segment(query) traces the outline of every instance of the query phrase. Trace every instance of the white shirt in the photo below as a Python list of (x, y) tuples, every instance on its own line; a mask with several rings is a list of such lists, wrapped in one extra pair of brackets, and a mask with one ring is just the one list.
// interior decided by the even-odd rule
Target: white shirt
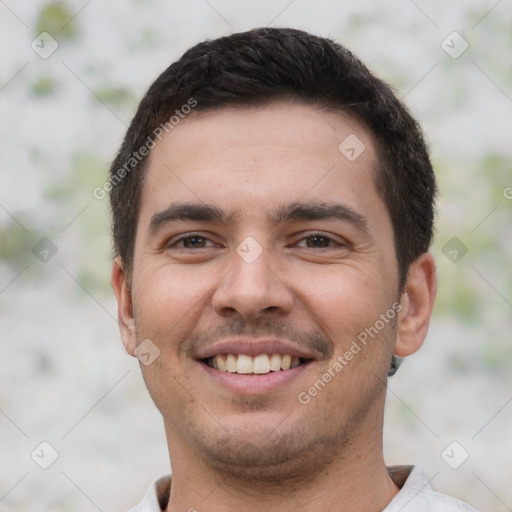
[[(432, 488), (427, 478), (421, 469), (416, 466), (393, 466), (388, 468), (388, 472), (395, 483), (401, 489), (398, 493), (382, 512), (477, 512), (474, 508), (454, 498), (435, 492)], [(154, 481), (141, 503), (128, 512), (161, 512), (165, 510), (169, 499), (171, 482), (171, 475), (166, 475)]]

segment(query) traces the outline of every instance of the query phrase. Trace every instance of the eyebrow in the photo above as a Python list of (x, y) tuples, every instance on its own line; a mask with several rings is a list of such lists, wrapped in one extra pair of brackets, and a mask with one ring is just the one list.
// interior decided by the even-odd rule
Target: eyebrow
[(202, 203), (173, 203), (166, 209), (152, 216), (148, 228), (149, 234), (154, 234), (165, 225), (172, 222), (185, 221), (225, 222), (227, 218), (226, 214), (220, 209), (214, 205)]
[[(296, 203), (278, 206), (274, 214), (269, 216), (269, 221), (275, 224), (302, 221), (325, 220), (340, 220), (351, 224), (364, 233), (369, 233), (368, 224), (364, 216), (348, 206), (338, 203)], [(229, 215), (221, 209), (214, 205), (205, 203), (173, 203), (166, 209), (153, 215), (148, 226), (148, 232), (154, 236), (163, 226), (169, 223), (183, 221), (198, 221), (228, 223), (238, 212), (233, 213)]]
[(283, 223), (296, 221), (325, 220), (340, 220), (352, 224), (357, 228), (365, 233), (369, 232), (368, 224), (364, 216), (348, 206), (338, 203), (292, 203), (292, 204), (281, 206), (273, 218), (276, 223)]

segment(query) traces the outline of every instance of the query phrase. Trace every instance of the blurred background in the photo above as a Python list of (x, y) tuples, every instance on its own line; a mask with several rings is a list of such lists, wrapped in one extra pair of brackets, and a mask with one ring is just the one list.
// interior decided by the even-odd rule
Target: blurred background
[(385, 429), (385, 453), (388, 464), (420, 464), (436, 489), (468, 501), (478, 510), (512, 511), (512, 257), (512, 175), (511, 171), (512, 101), (512, 3), (508, 0), (450, 1), (397, 0), (391, 1), (268, 0), (258, 1), (211, 0), (72, 0), (66, 1), (0, 0), (0, 456), (0, 511), (124, 511), (139, 502), (154, 478), (170, 471), (162, 421), (144, 387), (137, 361), (125, 354), (119, 338), (114, 297), (109, 285), (111, 252), (108, 199), (95, 199), (92, 191), (106, 181), (109, 164), (118, 148), (139, 100), (155, 77), (195, 42), (259, 26), (291, 26), (334, 38), (355, 52), (375, 73), (390, 83), (420, 121), (426, 133), (440, 186), (434, 251), (439, 275), (439, 294), (428, 338), (419, 353), (409, 358), (389, 382)]

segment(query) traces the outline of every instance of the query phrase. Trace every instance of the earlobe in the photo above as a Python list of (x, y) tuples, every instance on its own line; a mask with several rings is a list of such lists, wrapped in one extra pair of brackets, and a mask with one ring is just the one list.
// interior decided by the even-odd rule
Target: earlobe
[(135, 325), (133, 313), (133, 308), (131, 292), (125, 273), (123, 263), (120, 257), (116, 257), (113, 263), (111, 281), (112, 287), (116, 296), (118, 305), (118, 322), (123, 343), (127, 353), (133, 356), (136, 346)]
[(433, 256), (429, 253), (425, 253), (412, 263), (409, 269), (405, 289), (400, 301), (402, 308), (398, 317), (397, 336), (394, 352), (395, 356), (405, 357), (417, 351), (421, 346), (426, 336), (436, 294), (437, 288), (436, 268)]

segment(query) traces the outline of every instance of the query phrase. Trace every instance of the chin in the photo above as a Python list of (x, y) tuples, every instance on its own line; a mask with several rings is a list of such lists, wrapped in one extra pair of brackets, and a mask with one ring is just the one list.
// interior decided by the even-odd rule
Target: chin
[(188, 432), (189, 438), (203, 463), (216, 472), (237, 480), (246, 480), (254, 482), (267, 483), (298, 481), (304, 478), (310, 479), (313, 472), (319, 472), (334, 459), (348, 442), (348, 436), (340, 435), (340, 433), (315, 435), (317, 425), (301, 424), (289, 424), (283, 429), (284, 422), (276, 426), (248, 421), (238, 425), (230, 424), (225, 429), (217, 424), (217, 436), (209, 425), (208, 429), (189, 428)]

